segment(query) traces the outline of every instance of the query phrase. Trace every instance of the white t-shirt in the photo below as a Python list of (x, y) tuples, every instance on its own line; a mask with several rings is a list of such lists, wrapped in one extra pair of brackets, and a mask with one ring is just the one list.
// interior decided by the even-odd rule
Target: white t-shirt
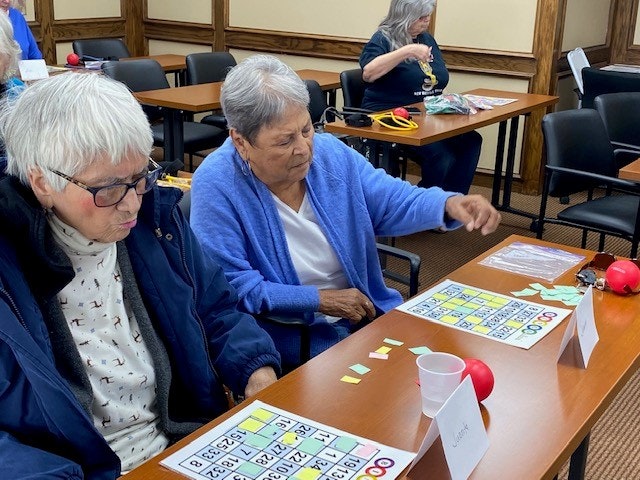
[[(319, 290), (326, 289), (341, 289), (350, 288), (342, 267), (336, 254), (319, 225), (315, 214), (305, 192), (302, 203), (298, 212), (280, 200), (277, 196), (272, 194), (285, 231), (289, 252), (295, 269), (302, 284), (316, 286)], [(329, 322), (335, 322), (341, 318), (327, 316), (317, 312), (315, 316), (321, 316)]]

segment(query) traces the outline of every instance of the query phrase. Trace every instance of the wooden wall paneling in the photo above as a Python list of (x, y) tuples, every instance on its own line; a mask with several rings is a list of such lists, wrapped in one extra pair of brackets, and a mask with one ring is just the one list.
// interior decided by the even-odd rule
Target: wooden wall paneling
[[(561, 29), (559, 25), (560, 19), (560, 0), (538, 0), (533, 50), (533, 54), (537, 62), (535, 75), (531, 78), (529, 92), (543, 94), (555, 93), (555, 86), (557, 82), (556, 67), (560, 41), (556, 36)], [(527, 117), (524, 131), (523, 148), (520, 170), (522, 185), (522, 192), (528, 194), (537, 194), (540, 190), (542, 170), (543, 141), (540, 123), (545, 111), (535, 111)]]
[(357, 60), (366, 42), (360, 39), (351, 39), (343, 37), (275, 31), (232, 27), (227, 27), (225, 34), (226, 48), (232, 48), (268, 52), (280, 54), (288, 54), (345, 60)]
[(210, 25), (152, 19), (147, 18), (144, 22), (144, 36), (149, 39), (208, 45), (214, 46), (214, 32)]
[(213, 51), (223, 51), (228, 50), (225, 37), (227, 28), (229, 24), (229, 0), (211, 0), (214, 2), (212, 6), (212, 16), (213, 14), (212, 22), (214, 33)]
[(125, 23), (125, 42), (132, 56), (141, 56), (148, 53), (144, 39), (143, 22), (143, 14), (146, 10), (146, 0), (143, 2), (139, 0), (121, 0), (121, 10)]
[(638, 0), (615, 0), (612, 15), (611, 26), (611, 48), (610, 63), (619, 63), (640, 64), (640, 45), (633, 45), (633, 43), (638, 5)]
[(55, 45), (52, 34), (53, 14), (53, 0), (42, 0), (34, 2), (36, 25), (30, 24), (31, 30), (39, 44), (43, 57), (48, 64), (55, 63), (56, 58)]
[(501, 75), (519, 78), (532, 78), (536, 73), (537, 69), (536, 64), (536, 60), (532, 54), (509, 52), (492, 51), (484, 50), (480, 51), (456, 47), (441, 47), (443, 51), (443, 55), (448, 69), (454, 71)]

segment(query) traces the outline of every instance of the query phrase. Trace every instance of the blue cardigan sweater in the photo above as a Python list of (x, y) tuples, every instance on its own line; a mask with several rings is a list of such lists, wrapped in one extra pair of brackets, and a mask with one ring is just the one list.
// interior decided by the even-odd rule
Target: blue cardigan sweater
[[(304, 313), (309, 322), (313, 322), (313, 313), (319, 309), (319, 295), (316, 286), (301, 286), (289, 254), (284, 229), (269, 189), (242, 165), (242, 161), (231, 140), (227, 140), (222, 146), (206, 158), (194, 175), (192, 189), (191, 224), (205, 251), (222, 266), (229, 281), (237, 289), (241, 306), (250, 313)], [(315, 134), (313, 161), (306, 178), (307, 194), (322, 230), (335, 251), (350, 285), (360, 290), (371, 299), (380, 314), (401, 304), (401, 294), (385, 285), (376, 249), (375, 237), (404, 235), (443, 225), (445, 199), (455, 194), (437, 188), (423, 189), (388, 175), (381, 169), (375, 169), (364, 157), (329, 134)], [(449, 223), (450, 228), (460, 224)]]
[(15, 40), (17, 41), (22, 51), (22, 60), (42, 59), (42, 55), (39, 49), (36, 41), (30, 29), (24, 16), (19, 10), (10, 7), (8, 15), (13, 27)]

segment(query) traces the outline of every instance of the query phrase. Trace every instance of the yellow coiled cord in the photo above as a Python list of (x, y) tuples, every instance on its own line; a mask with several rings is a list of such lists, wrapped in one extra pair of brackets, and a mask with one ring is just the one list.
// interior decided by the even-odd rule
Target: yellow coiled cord
[[(403, 131), (407, 131), (417, 129), (419, 126), (415, 121), (402, 117), (395, 115), (391, 112), (385, 112), (378, 114), (373, 114), (369, 115), (372, 120), (381, 125), (387, 128), (395, 130)], [(389, 119), (396, 124), (392, 124), (388, 123)]]

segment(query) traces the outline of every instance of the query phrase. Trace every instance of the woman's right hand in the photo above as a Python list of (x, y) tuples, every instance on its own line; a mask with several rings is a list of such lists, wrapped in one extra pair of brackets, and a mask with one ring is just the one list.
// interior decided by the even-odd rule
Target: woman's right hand
[(335, 289), (319, 290), (320, 304), (319, 311), (326, 315), (349, 319), (352, 324), (356, 324), (366, 317), (372, 320), (375, 318), (376, 310), (369, 298), (356, 288), (350, 288), (348, 289)]
[(405, 59), (415, 59), (421, 61), (429, 62), (433, 60), (432, 50), (430, 46), (415, 43), (413, 44), (409, 44), (402, 47), (398, 50), (404, 50)]

